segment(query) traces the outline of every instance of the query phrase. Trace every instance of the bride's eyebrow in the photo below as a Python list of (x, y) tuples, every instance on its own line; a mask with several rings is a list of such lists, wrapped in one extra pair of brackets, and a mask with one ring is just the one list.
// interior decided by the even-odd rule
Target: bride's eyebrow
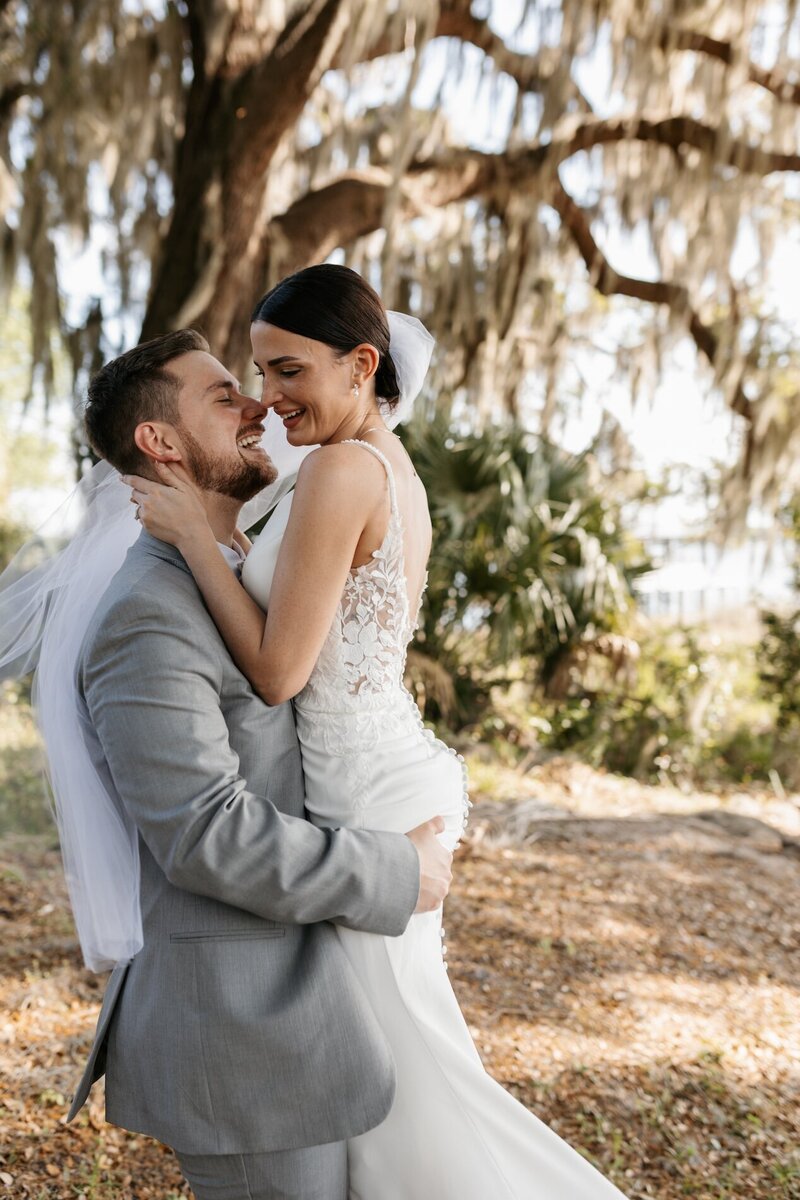
[(268, 361), (267, 366), (270, 367), (274, 367), (290, 361), (298, 361), (296, 356), (285, 355)]

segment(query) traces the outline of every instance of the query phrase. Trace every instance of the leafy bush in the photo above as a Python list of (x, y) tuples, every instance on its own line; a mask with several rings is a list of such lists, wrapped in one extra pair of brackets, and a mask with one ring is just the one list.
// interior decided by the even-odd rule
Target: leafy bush
[(509, 663), (522, 659), (531, 660), (542, 683), (551, 677), (565, 654), (586, 636), (617, 627), (621, 617), (631, 606), (631, 580), (647, 566), (638, 546), (624, 533), (616, 506), (604, 496), (591, 452), (573, 456), (513, 425), (492, 431), (492, 436), (454, 433), (443, 415), (427, 423), (417, 421), (404, 431), (405, 441), (428, 492), (434, 529), (429, 582), (410, 674), (415, 685), (424, 673), (423, 657), (447, 671), (454, 682), (449, 713), (433, 701), (428, 714), (462, 721), (476, 718), (486, 705), (489, 689), (502, 680)]
[(776, 708), (778, 729), (785, 730), (795, 726), (800, 731), (800, 609), (787, 616), (782, 616), (777, 613), (766, 611), (761, 613), (764, 626), (764, 635), (757, 652), (760, 679), (764, 695)]
[(549, 707), (547, 744), (553, 749), (574, 751), (591, 764), (622, 773), (645, 777), (677, 771), (685, 761), (690, 726), (697, 723), (697, 709), (705, 688), (706, 674), (702, 655), (692, 632), (680, 630), (657, 634), (644, 644), (635, 687), (630, 689), (611, 686), (602, 691), (586, 696), (578, 684), (572, 694)]
[(738, 782), (766, 781), (775, 769), (788, 785), (793, 786), (784, 765), (782, 752), (783, 747), (771, 723), (763, 723), (755, 727), (739, 724), (726, 736), (721, 737), (716, 746), (716, 777)]
[(554, 701), (542, 694), (532, 697), (529, 709), (537, 715), (539, 745), (550, 751), (574, 753), (592, 765), (653, 781), (707, 785), (723, 781), (742, 783), (767, 782), (773, 769), (791, 785), (791, 775), (783, 741), (776, 736), (773, 708), (760, 696), (754, 647), (701, 629), (655, 627), (640, 631), (636, 683), (632, 686), (609, 679), (606, 686), (588, 693), (578, 680), (564, 698)]

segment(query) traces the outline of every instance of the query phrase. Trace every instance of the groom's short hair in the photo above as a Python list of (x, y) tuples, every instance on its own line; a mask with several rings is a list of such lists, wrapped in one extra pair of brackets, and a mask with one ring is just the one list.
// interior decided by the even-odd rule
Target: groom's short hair
[(87, 438), (94, 452), (124, 473), (139, 473), (144, 460), (134, 440), (135, 428), (144, 421), (157, 420), (178, 424), (180, 381), (165, 368), (175, 358), (192, 351), (210, 351), (206, 339), (194, 329), (182, 329), (142, 343), (106, 364), (91, 380), (88, 389), (84, 421)]

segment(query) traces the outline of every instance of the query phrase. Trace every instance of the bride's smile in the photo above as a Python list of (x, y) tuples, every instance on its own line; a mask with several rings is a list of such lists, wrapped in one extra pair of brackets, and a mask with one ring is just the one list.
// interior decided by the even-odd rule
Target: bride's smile
[(285, 428), (288, 430), (296, 428), (300, 421), (306, 410), (301, 407), (289, 412), (275, 410), (276, 416), (279, 416), (283, 422)]

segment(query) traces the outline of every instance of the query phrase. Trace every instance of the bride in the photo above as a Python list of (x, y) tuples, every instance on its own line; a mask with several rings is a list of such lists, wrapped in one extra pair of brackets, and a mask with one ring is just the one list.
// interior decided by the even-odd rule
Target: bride
[[(261, 537), (247, 551), (239, 583), (225, 562), (189, 476), (178, 466), (159, 465), (162, 483), (127, 475), (140, 520), (152, 535), (177, 547), (188, 564), (234, 660), (268, 704), (294, 698), (310, 819), (317, 824), (402, 832), (440, 813), (446, 821), (442, 838), (452, 850), (463, 831), (468, 805), (463, 760), (427, 730), (403, 681), (405, 656), (424, 592), (432, 534), (425, 490), (392, 426), (398, 415), (397, 348), (380, 298), (358, 274), (344, 267), (320, 264), (290, 276), (261, 298), (253, 313), (250, 338), (269, 421), (303, 457), (293, 491), (283, 496)], [(484, 1070), (449, 982), (442, 956), (441, 911), (413, 917), (403, 936), (390, 938), (339, 928), (339, 935), (393, 1051), (397, 1072), (396, 1101), (385, 1123), (349, 1142), (350, 1200), (621, 1200), (621, 1193), (565, 1142), (500, 1087)]]

